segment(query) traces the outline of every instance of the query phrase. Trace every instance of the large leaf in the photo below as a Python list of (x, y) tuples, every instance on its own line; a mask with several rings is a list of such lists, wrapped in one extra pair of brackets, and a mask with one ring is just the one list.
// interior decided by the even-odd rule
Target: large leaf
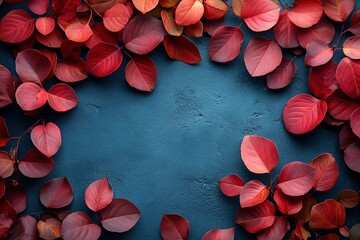
[(289, 100), (287, 104), (284, 109), (283, 115), (283, 119), (285, 127), (290, 133), (297, 134), (303, 134), (311, 131), (322, 122), (326, 114), (327, 109), (327, 105), (325, 101), (317, 99), (312, 96), (308, 94), (299, 94)]
[(327, 44), (330, 44), (334, 38), (335, 34), (335, 30), (334, 26), (330, 21), (325, 18), (322, 18), (318, 23), (313, 26), (309, 28), (304, 29), (298, 28), (296, 32), (299, 43), (305, 49), (307, 45), (310, 41), (314, 40), (318, 40)]
[(139, 54), (146, 54), (150, 52), (159, 44), (163, 41), (164, 37), (164, 30), (161, 21), (153, 17), (148, 16), (144, 15), (139, 15), (130, 20), (123, 30), (123, 41), (127, 49), (134, 53)]
[(344, 151), (344, 158), (345, 162), (350, 169), (359, 173), (360, 173), (360, 166), (359, 162), (360, 156), (360, 141), (357, 142), (352, 144)]
[(254, 173), (260, 174), (265, 173), (270, 173), (276, 166), (279, 160), (278, 151), (276, 146), (274, 142), (268, 139), (259, 136), (251, 135), (246, 135), (243, 139), (240, 149), (241, 153), (241, 157), (244, 163), (248, 170)]
[(6, 146), (9, 141), (10, 141), (10, 137), (6, 123), (4, 118), (0, 116), (0, 147), (2, 147)]
[(288, 15), (288, 10), (284, 10), (280, 15), (279, 21), (278, 22), (274, 27), (274, 36), (277, 41), (281, 47), (288, 48), (294, 48), (299, 46), (299, 44), (296, 33), (297, 29), (296, 25), (291, 22)]
[(338, 194), (337, 199), (345, 208), (353, 208), (357, 206), (360, 202), (360, 196), (358, 192), (354, 190), (348, 189), (344, 189)]
[(46, 156), (36, 149), (31, 149), (20, 162), (18, 166), (21, 173), (27, 177), (34, 178), (41, 178), (47, 176), (54, 169), (55, 165), (55, 163), (53, 159)]
[(211, 230), (207, 232), (206, 232), (202, 238), (202, 240), (234, 240), (235, 236), (235, 233), (234, 228), (227, 228), (225, 229), (217, 229)]
[[(103, 21), (105, 28), (112, 32), (118, 32), (122, 30), (128, 22), (131, 16), (128, 10), (124, 4), (118, 3), (120, 4), (115, 4), (114, 6), (107, 10), (105, 12), (103, 19)], [(135, 3), (140, 1), (133, 1), (134, 5)], [(145, 0), (144, 0), (144, 1), (148, 2)]]
[(136, 224), (139, 219), (141, 214), (139, 210), (133, 203), (126, 199), (115, 198), (107, 207), (100, 212), (101, 218), (101, 222), (104, 228), (109, 231), (121, 233), (129, 230)]
[(0, 176), (1, 178), (5, 178), (9, 177), (13, 174), (14, 170), (14, 166), (15, 162), (13, 159), (11, 159), (8, 153), (2, 150), (0, 150)]
[(151, 92), (155, 86), (157, 75), (157, 71), (155, 63), (147, 56), (138, 56), (131, 59), (128, 63), (125, 69), (125, 77), (130, 86), (141, 91)]
[(138, 10), (144, 14), (150, 11), (156, 7), (159, 2), (159, 0), (134, 0), (132, 1), (137, 10)]
[(255, 32), (259, 32), (268, 30), (274, 26), (278, 22), (280, 14), (280, 8), (277, 4), (270, 0), (264, 0), (260, 1), (256, 0), (246, 0), (243, 5), (241, 9), (241, 16), (244, 20), (246, 24), (251, 30)]
[(227, 196), (231, 197), (240, 195), (241, 192), (244, 185), (245, 184), (243, 179), (242, 178), (235, 174), (231, 174), (229, 175), (224, 177), (219, 181), (219, 185), (221, 192)]
[(29, 38), (32, 34), (34, 30), (35, 25), (34, 20), (27, 12), (21, 9), (17, 9), (9, 12), (1, 19), (0, 24), (0, 33), (1, 31), (0, 40), (9, 43), (19, 43), (24, 41)]
[(323, 0), (324, 4), (323, 8), (326, 15), (331, 19), (335, 21), (341, 22), (345, 22), (354, 8), (354, 0)]
[(343, 51), (345, 55), (352, 59), (360, 59), (360, 36), (352, 36), (354, 37), (347, 38), (343, 44)]
[(68, 205), (72, 202), (73, 198), (73, 191), (71, 186), (67, 178), (65, 177), (60, 177), (62, 178), (58, 178), (52, 179), (46, 182), (42, 187), (40, 191), (40, 200), (43, 205), (47, 208), (56, 208), (54, 209), (62, 208)]
[(334, 200), (330, 199), (329, 200), (325, 200), (325, 201), (314, 206), (313, 207), (311, 211), (310, 222), (309, 224), (311, 228), (315, 230), (324, 229), (331, 229), (338, 228), (342, 227), (345, 223), (346, 218), (346, 214), (344, 206), (340, 203)]
[(264, 202), (258, 205), (252, 207), (246, 208), (240, 208), (237, 213), (236, 216), (236, 223), (242, 226), (247, 232), (252, 233), (256, 233), (259, 231), (269, 227), (274, 224), (275, 218), (275, 207), (270, 201), (266, 200)]
[(294, 8), (292, 8), (289, 12), (289, 17), (292, 22), (297, 26), (301, 28), (308, 28), (316, 24), (320, 21), (321, 18), (323, 13), (322, 2), (319, 0), (296, 0)]
[(317, 40), (313, 40), (308, 43), (306, 47), (305, 64), (309, 66), (315, 67), (318, 66), (323, 65), (330, 61), (333, 56), (334, 52), (332, 48), (331, 48), (325, 43), (321, 41)]
[(61, 132), (59, 128), (56, 124), (50, 122), (45, 125), (38, 125), (33, 128), (31, 132), (31, 139), (36, 148), (45, 155), (50, 158), (51, 157), (56, 154), (56, 153), (59, 149), (61, 145)]
[(308, 80), (308, 84), (311, 91), (314, 95), (321, 99), (325, 99), (331, 95), (338, 87), (338, 84), (336, 78), (336, 74), (337, 64), (332, 61), (330, 61), (326, 64), (318, 67), (312, 68), (311, 67)]
[(30, 82), (26, 82), (26, 83), (21, 84), (17, 89), (15, 94), (16, 100), (20, 107), (25, 111), (30, 111), (38, 109), (46, 103), (48, 98), (47, 93), (45, 90), (38, 85), (34, 83)]
[(350, 120), (352, 114), (356, 109), (360, 107), (360, 100), (356, 100), (352, 99), (342, 92), (341, 89), (337, 89), (332, 95), (327, 98), (328, 109), (328, 113), (333, 117), (338, 120)]
[(7, 239), (10, 240), (18, 240), (20, 235), (22, 239), (36, 239), (38, 238), (38, 234), (36, 226), (37, 222), (38, 221), (34, 218), (28, 215), (21, 217), (17, 219), (13, 226), (9, 236)]
[(188, 237), (189, 233), (190, 225), (187, 219), (179, 215), (171, 214), (165, 214), (167, 215), (163, 215), (160, 226), (160, 232), (163, 240), (172, 240), (176, 239), (180, 240), (185, 239)]
[(76, 82), (84, 80), (88, 77), (88, 75), (85, 68), (85, 63), (83, 59), (79, 57), (75, 57), (77, 58), (65, 59), (61, 60), (63, 61), (57, 63), (55, 71), (55, 75), (60, 81), (72, 83), (72, 82)]
[(111, 203), (113, 196), (113, 190), (106, 177), (102, 178), (102, 179), (95, 181), (88, 186), (85, 192), (85, 202), (86, 204), (92, 211), (97, 212), (102, 209), (103, 209)]
[(343, 92), (352, 98), (360, 98), (360, 60), (353, 60), (349, 58), (345, 57), (341, 61), (338, 66), (336, 73), (336, 78)]
[(337, 180), (339, 176), (339, 171), (337, 163), (335, 159), (331, 154), (325, 153), (318, 156), (311, 161), (310, 164), (316, 171), (316, 179), (314, 187), (315, 190), (320, 191), (327, 191), (331, 189), (336, 183)]
[(60, 112), (65, 112), (70, 110), (77, 106), (78, 102), (77, 96), (73, 88), (68, 85), (63, 83), (59, 83), (51, 87), (48, 92), (48, 100), (49, 104), (55, 111)]
[(181, 26), (188, 26), (196, 23), (200, 20), (204, 13), (204, 7), (202, 1), (196, 0), (182, 0), (177, 7), (175, 13), (175, 18), (176, 24), (180, 25)]
[(97, 225), (91, 222), (90, 218), (84, 213), (82, 212), (75, 212), (70, 214), (66, 217), (62, 223), (62, 236), (64, 240), (76, 240), (81, 239), (92, 240), (96, 240), (100, 237), (101, 233), (101, 228)]
[(360, 138), (360, 108), (357, 109), (357, 110), (352, 113), (350, 120), (350, 125), (352, 130), (357, 136), (358, 137)]
[(12, 103), (15, 97), (15, 85), (13, 79), (13, 78), (10, 72), (7, 68), (0, 64), (0, 108), (8, 105)]
[(276, 189), (273, 196), (274, 200), (278, 207), (281, 213), (285, 214), (286, 215), (292, 215), (297, 213), (301, 211), (303, 205), (302, 204), (302, 197), (297, 197), (289, 196), (283, 193), (282, 190), (278, 189)]
[(284, 238), (287, 232), (290, 228), (290, 225), (288, 221), (285, 217), (280, 216), (276, 216), (273, 225), (268, 228), (261, 231), (256, 234), (258, 240), (280, 240)]
[(290, 59), (283, 58), (280, 64), (275, 70), (268, 74), (267, 75), (266, 79), (267, 87), (271, 89), (280, 89), (285, 87), (289, 85), (295, 75), (296, 71), (296, 66), (293, 60), (288, 60)]
[(254, 37), (249, 43), (245, 51), (244, 56), (245, 65), (248, 71), (252, 77), (262, 76), (267, 74), (271, 72), (277, 68), (280, 64), (282, 60), (282, 53), (280, 48), (278, 44), (271, 40), (266, 39), (258, 37)]
[(217, 29), (213, 34), (210, 40), (208, 47), (208, 53), (210, 60), (217, 62), (221, 62), (222, 63), (231, 61), (237, 57), (240, 54), (242, 43), (244, 39), (244, 35), (240, 29), (236, 27), (226, 26), (222, 26)]
[(85, 63), (85, 67), (87, 72), (97, 77), (102, 77), (109, 76), (119, 68), (122, 62), (123, 57), (119, 47), (117, 46), (111, 45), (107, 43), (99, 43), (90, 49), (86, 57)]
[(240, 197), (240, 205), (242, 208), (255, 206), (265, 201), (267, 198), (269, 194), (269, 188), (259, 181), (257, 180), (252, 180), (247, 183), (244, 186), (241, 192)]
[(166, 51), (168, 55), (171, 59), (178, 60), (188, 64), (195, 64), (201, 61), (200, 51), (199, 50), (195, 44), (191, 40), (186, 37), (182, 35), (180, 37), (166, 36), (165, 35), (164, 42), (164, 46)]
[(306, 194), (313, 187), (316, 180), (316, 173), (315, 169), (308, 164), (302, 162), (294, 161), (284, 166), (281, 171), (278, 180), (277, 188), (281, 189), (284, 194), (291, 196), (301, 196)]

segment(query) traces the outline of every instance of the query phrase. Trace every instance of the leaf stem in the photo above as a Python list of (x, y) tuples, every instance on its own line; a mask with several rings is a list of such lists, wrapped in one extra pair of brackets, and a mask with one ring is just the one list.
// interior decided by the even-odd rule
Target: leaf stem
[(26, 134), (30, 131), (31, 131), (33, 127), (39, 123), (42, 119), (41, 118), (39, 119), (24, 132), (19, 136), (18, 137), (14, 137), (12, 138), (17, 139), (17, 143), (15, 149), (15, 157), (16, 161), (18, 157), (17, 154), (18, 156), (18, 151), (19, 145), (22, 139), (25, 135)]
[(123, 48), (121, 48), (122, 52), (126, 55), (131, 59), (133, 59), (133, 57)]
[(344, 29), (345, 26), (343, 22), (342, 25), (341, 32), (336, 43), (333, 47), (333, 49), (336, 49), (340, 41), (342, 36), (347, 32), (347, 29), (345, 32)]
[(240, 28), (244, 22), (243, 20), (237, 27)]
[(285, 9), (285, 5), (283, 4), (281, 0), (279, 0), (280, 6), (281, 4), (282, 9)]

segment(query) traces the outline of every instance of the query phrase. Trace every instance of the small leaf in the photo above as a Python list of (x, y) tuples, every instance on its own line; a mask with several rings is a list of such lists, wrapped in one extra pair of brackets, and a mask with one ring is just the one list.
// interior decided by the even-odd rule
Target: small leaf
[(339, 134), (339, 137), (340, 149), (344, 151), (344, 150), (352, 144), (358, 141), (359, 139), (353, 132), (349, 124), (346, 124), (342, 129)]
[(75, 42), (85, 42), (92, 36), (93, 32), (89, 24), (90, 18), (89, 21), (84, 23), (79, 20), (80, 19), (74, 18), (69, 24), (66, 28), (65, 33), (68, 39)]
[(283, 193), (280, 189), (276, 189), (273, 196), (274, 200), (276, 203), (281, 213), (285, 214), (286, 215), (292, 215), (296, 214), (301, 211), (303, 205), (302, 202), (303, 201), (301, 197), (297, 197), (289, 196)]
[(4, 118), (0, 116), (0, 147), (2, 147), (6, 146), (10, 139), (10, 137), (6, 123)]
[(63, 83), (59, 83), (51, 87), (48, 92), (48, 101), (51, 108), (58, 112), (65, 112), (70, 110), (74, 108), (78, 105), (78, 101), (77, 96), (73, 88), (68, 85)]
[(311, 91), (315, 96), (321, 99), (327, 99), (335, 90), (339, 88), (336, 78), (336, 74), (337, 64), (332, 61), (330, 61), (324, 65), (317, 67), (311, 68), (308, 80), (308, 84)]
[(338, 66), (336, 73), (336, 78), (341, 88), (345, 94), (352, 98), (360, 98), (360, 60), (352, 60), (346, 57), (341, 60), (341, 61)]
[(57, 125), (51, 122), (50, 122), (45, 125), (38, 125), (32, 129), (31, 134), (31, 139), (36, 148), (45, 155), (50, 158), (51, 157), (56, 154), (56, 153), (59, 149), (61, 145), (61, 134), (60, 130)]
[(47, 35), (51, 33), (54, 30), (55, 26), (55, 22), (54, 18), (50, 17), (41, 17), (37, 19), (35, 23), (36, 29), (43, 35)]
[(135, 0), (133, 1), (132, 1), (137, 10), (138, 10), (144, 14), (152, 10), (156, 7), (159, 2), (159, 0)]
[(204, 17), (209, 20), (213, 20), (222, 18), (227, 13), (228, 7), (226, 3), (221, 0), (205, 0), (204, 3)]
[(0, 150), (0, 176), (1, 178), (5, 178), (9, 177), (13, 174), (14, 170), (14, 167), (15, 161), (11, 159), (8, 153), (2, 150)]
[(341, 227), (339, 229), (340, 234), (345, 237), (348, 238), (350, 235), (350, 230), (345, 226)]
[(217, 229), (211, 230), (205, 233), (203, 237), (202, 236), (202, 240), (234, 240), (235, 236), (234, 228), (228, 228), (224, 229)]
[(41, 178), (47, 176), (54, 169), (55, 165), (55, 163), (53, 159), (46, 156), (36, 149), (31, 149), (20, 162), (18, 166), (21, 173), (25, 176), (31, 178)]
[(219, 186), (222, 193), (229, 197), (232, 197), (240, 195), (240, 193), (244, 185), (244, 181), (242, 178), (235, 174), (231, 174), (222, 178), (219, 182)]
[(141, 91), (152, 92), (154, 88), (156, 83), (157, 73), (156, 65), (149, 57), (145, 56), (138, 56), (131, 59), (128, 63), (125, 69), (125, 77), (130, 86)]
[(9, 12), (1, 19), (0, 26), (0, 30), (1, 34), (0, 36), (0, 40), (9, 43), (19, 43), (24, 41), (30, 37), (33, 33), (35, 28), (34, 19), (25, 11), (21, 9), (17, 9)]
[(274, 27), (274, 36), (277, 41), (281, 47), (286, 48), (294, 48), (299, 46), (299, 44), (296, 33), (298, 32), (296, 25), (291, 22), (288, 15), (288, 10), (284, 10), (280, 15), (279, 21), (278, 22)]
[(290, 228), (290, 225), (288, 221), (285, 217), (280, 216), (276, 216), (273, 225), (268, 228), (261, 231), (256, 234), (258, 240), (266, 240), (273, 239), (271, 240), (279, 239), (283, 239)]
[(182, 0), (177, 7), (175, 13), (175, 20), (177, 25), (184, 26), (188, 26), (196, 23), (200, 20), (204, 13), (204, 7), (202, 3), (202, 1), (196, 0)]
[(359, 162), (360, 156), (360, 141), (357, 142), (352, 144), (344, 151), (344, 158), (345, 162), (350, 169), (356, 172), (360, 173), (360, 166)]
[(47, 208), (56, 208), (54, 209), (62, 208), (68, 205), (72, 202), (73, 198), (73, 191), (71, 186), (69, 182), (66, 177), (60, 177), (62, 178), (58, 178), (52, 179), (46, 182), (42, 187), (40, 191), (40, 200), (43, 205)]
[(314, 230), (325, 229), (330, 229), (339, 228), (343, 226), (345, 222), (346, 218), (345, 208), (338, 202), (334, 200), (330, 199), (328, 199), (323, 202), (313, 206), (312, 211), (311, 209), (310, 224), (309, 222), (310, 227)]
[(344, 189), (338, 194), (337, 199), (345, 208), (353, 208), (357, 206), (360, 202), (360, 196), (358, 192), (354, 190), (348, 189)]
[(296, 71), (296, 67), (295, 63), (291, 60), (284, 58), (283, 58), (279, 66), (272, 72), (268, 74), (267, 75), (266, 79), (267, 83), (267, 87), (270, 89), (280, 89), (285, 87), (289, 85), (295, 75)]
[(84, 213), (82, 212), (75, 212), (70, 214), (63, 220), (62, 225), (62, 236), (64, 240), (76, 240), (81, 239), (92, 240), (96, 240), (100, 237), (101, 233), (101, 228), (97, 225), (91, 222), (90, 218)]
[(170, 9), (163, 9), (161, 12), (161, 18), (165, 29), (169, 35), (175, 36), (179, 36), (182, 34), (183, 30), (183, 26), (178, 26), (175, 21), (175, 17), (173, 11)]
[(85, 202), (86, 204), (92, 211), (97, 212), (102, 209), (103, 209), (111, 203), (113, 196), (113, 190), (106, 177), (103, 178), (92, 183), (88, 186), (85, 192)]
[(333, 56), (333, 50), (325, 43), (318, 40), (313, 40), (308, 43), (306, 47), (305, 64), (309, 66), (315, 67), (318, 66), (323, 65), (330, 61)]
[[(120, 4), (116, 4), (109, 9), (105, 11), (104, 18), (103, 16), (103, 21), (105, 28), (112, 32), (118, 32), (122, 30), (128, 22), (130, 18), (131, 17), (129, 12), (124, 4), (118, 3)], [(138, 1), (133, 1), (134, 5)], [(145, 1), (147, 0), (143, 0), (141, 1)]]
[(0, 108), (4, 107), (12, 103), (15, 97), (15, 85), (13, 79), (13, 78), (10, 72), (7, 68), (0, 64)]
[(320, 20), (322, 16), (323, 12), (322, 4), (320, 0), (298, 0), (296, 1), (295, 2), (295, 6), (289, 12), (289, 17), (292, 22), (297, 26), (301, 28), (308, 28), (318, 23)]
[(185, 239), (188, 237), (189, 233), (190, 225), (188, 221), (183, 217), (179, 215), (171, 214), (165, 214), (167, 215), (163, 215), (160, 226), (160, 232), (163, 240)]
[(338, 120), (350, 120), (351, 116), (351, 115), (354, 111), (360, 107), (360, 100), (356, 100), (352, 99), (345, 94), (343, 93), (341, 89), (337, 89), (332, 95), (327, 98), (328, 109), (328, 113), (333, 117)]
[(195, 44), (191, 40), (186, 37), (182, 35), (183, 36), (177, 37), (169, 36), (165, 36), (164, 41), (164, 46), (166, 51), (168, 55), (171, 59), (178, 60), (188, 64), (195, 64), (201, 61), (200, 51), (199, 50)]
[(81, 81), (87, 79), (88, 75), (85, 68), (85, 62), (80, 57), (76, 57), (76, 58), (67, 59), (63, 59), (62, 61), (57, 63), (56, 69), (55, 72), (55, 76), (61, 81), (70, 83), (75, 82)]
[(49, 218), (45, 220), (40, 220), (37, 224), (37, 229), (39, 233), (39, 237), (40, 237), (43, 239), (48, 239), (48, 240), (60, 238), (61, 236), (61, 222), (57, 219), (53, 218)]
[(325, 14), (331, 19), (335, 21), (341, 22), (345, 22), (354, 8), (354, 0), (326, 0), (323, 7)]
[(360, 59), (360, 36), (352, 36), (354, 37), (347, 38), (343, 44), (343, 51), (346, 56), (352, 59), (356, 59), (354, 60)]
[(242, 208), (251, 207), (259, 204), (265, 201), (267, 198), (269, 194), (269, 188), (259, 181), (257, 180), (252, 180), (247, 183), (244, 186), (241, 192), (240, 197), (240, 205)]
[(320, 191), (327, 191), (331, 189), (336, 183), (337, 180), (339, 176), (339, 171), (337, 163), (335, 159), (332, 155), (328, 153), (325, 153), (318, 156), (311, 161), (310, 164), (316, 171), (316, 179), (314, 187), (315, 190)]

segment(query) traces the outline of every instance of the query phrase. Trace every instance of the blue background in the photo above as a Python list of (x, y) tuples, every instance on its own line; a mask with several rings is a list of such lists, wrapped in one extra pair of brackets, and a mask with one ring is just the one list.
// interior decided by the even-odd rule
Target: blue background
[[(265, 78), (251, 78), (244, 67), (243, 53), (232, 62), (224, 65), (210, 62), (207, 56), (207, 48), (209, 36), (194, 40), (200, 49), (203, 61), (196, 65), (187, 65), (180, 62), (170, 60), (161, 45), (150, 56), (157, 64), (158, 74), (156, 86), (153, 93), (147, 94), (131, 89), (124, 80), (124, 67), (128, 60), (125, 55), (124, 63), (112, 76), (99, 79), (91, 77), (83, 82), (72, 85), (76, 91), (80, 102), (77, 108), (67, 113), (55, 113), (50, 110), (46, 113), (45, 121), (53, 121), (61, 128), (63, 141), (60, 151), (54, 157), (57, 166), (50, 175), (43, 179), (20, 179), (26, 186), (29, 196), (27, 213), (36, 212), (43, 210), (38, 198), (40, 188), (46, 180), (57, 177), (67, 176), (74, 189), (74, 200), (68, 209), (85, 211), (94, 219), (94, 214), (86, 208), (84, 201), (84, 193), (88, 184), (107, 175), (117, 197), (127, 198), (137, 205), (142, 214), (138, 223), (130, 232), (122, 234), (103, 234), (101, 239), (160, 239), (160, 230), (159, 225), (163, 214), (180, 214), (189, 220), (191, 225), (189, 239), (198, 240), (208, 230), (236, 226), (236, 239), (254, 239), (234, 223), (235, 214), (239, 204), (238, 199), (225, 197), (219, 190), (218, 181), (228, 174), (235, 173), (241, 176), (244, 180), (261, 179), (265, 184), (269, 183), (268, 175), (261, 176), (249, 173), (240, 158), (239, 147), (245, 133), (259, 135), (272, 139), (277, 145), (280, 157), (279, 165), (274, 170), (274, 175), (278, 174), (284, 165), (295, 160), (309, 162), (318, 155), (325, 152), (332, 153), (338, 161), (340, 172), (339, 180), (333, 190), (325, 193), (316, 193), (317, 199), (335, 198), (341, 189), (348, 188), (359, 189), (359, 175), (348, 169), (343, 160), (338, 141), (339, 128), (322, 125), (312, 132), (302, 136), (295, 136), (287, 133), (283, 126), (282, 119), (283, 108), (289, 99), (299, 93), (310, 93), (306, 82), (309, 69), (304, 66), (302, 57), (295, 59), (298, 70), (290, 86), (283, 90), (273, 91), (266, 88)], [(37, 120), (25, 117), (17, 104), (13, 105), (0, 110), (0, 115), (6, 118), (11, 135), (19, 135)], [(0, 44), (0, 63), (7, 67), (15, 74), (13, 59), (8, 45)], [(359, 207), (347, 211), (349, 228), (360, 221)], [(27, 137), (21, 144), (21, 157), (33, 146)], [(241, 28), (245, 34), (244, 49), (253, 35), (244, 24)], [(237, 26), (241, 21), (232, 15), (225, 20), (228, 25)], [(2, 17), (8, 7), (3, 4), (0, 8)], [(256, 35), (272, 37), (272, 31)], [(335, 59), (342, 57), (342, 53), (338, 52)]]

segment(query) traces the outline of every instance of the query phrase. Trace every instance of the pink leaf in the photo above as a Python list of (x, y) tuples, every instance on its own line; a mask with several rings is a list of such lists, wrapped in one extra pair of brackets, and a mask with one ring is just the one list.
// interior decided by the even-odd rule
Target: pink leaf
[(302, 202), (302, 197), (297, 197), (289, 196), (283, 193), (280, 189), (276, 189), (273, 196), (274, 200), (276, 203), (281, 213), (285, 214), (286, 215), (292, 215), (296, 214), (301, 211), (303, 205)]
[(337, 163), (335, 159), (331, 154), (325, 153), (318, 156), (310, 162), (310, 166), (312, 166), (316, 171), (316, 179), (314, 187), (315, 190), (320, 191), (327, 191), (331, 189), (336, 183), (337, 180), (339, 176), (339, 171)]
[(303, 48), (306, 48), (307, 44), (312, 40), (318, 40), (327, 44), (330, 44), (334, 38), (335, 34), (335, 29), (333, 25), (330, 21), (325, 18), (322, 18), (318, 23), (313, 26), (309, 28), (304, 29), (298, 28), (296, 32), (297, 34), (297, 38), (300, 44)]
[(9, 201), (16, 212), (18, 214), (22, 212), (26, 209), (27, 205), (27, 201), (28, 199), (26, 191), (21, 185), (11, 186), (9, 183), (7, 187), (6, 186), (5, 198)]
[(338, 84), (336, 78), (336, 74), (337, 64), (332, 61), (330, 61), (324, 65), (310, 69), (310, 72), (308, 80), (308, 84), (310, 89), (314, 95), (321, 99), (326, 99), (338, 88)]
[(110, 9), (106, 10), (103, 19), (103, 21), (105, 28), (112, 32), (118, 32), (122, 30), (128, 22), (130, 18), (131, 17), (129, 12), (124, 4), (118, 3), (111, 7)]
[(38, 238), (37, 227), (36, 229), (37, 220), (34, 218), (28, 215), (21, 217), (17, 219), (13, 226), (9, 236), (8, 240), (18, 240), (20, 235), (22, 239), (36, 239)]
[(163, 217), (160, 226), (160, 232), (163, 240), (185, 239), (188, 237), (190, 226), (189, 222), (183, 217), (179, 215), (171, 214), (166, 214), (168, 215), (163, 215)]
[(196, 45), (195, 45), (193, 41), (182, 35), (179, 37), (169, 36), (165, 36), (164, 41), (164, 46), (167, 53), (170, 58), (173, 59), (181, 61), (188, 64), (195, 64), (201, 61), (201, 57), (200, 52)]
[(241, 153), (241, 157), (245, 165), (248, 169), (250, 171), (257, 174), (270, 173), (274, 167), (275, 168), (277, 164), (279, 159), (278, 152), (277, 148), (274, 142), (266, 138), (258, 136), (250, 135), (246, 135), (243, 140), (240, 147)]
[(360, 10), (357, 10), (353, 15), (352, 17), (350, 26), (348, 30), (352, 33), (356, 35), (359, 35), (360, 33)]
[(306, 47), (305, 64), (309, 66), (315, 67), (318, 66), (323, 65), (330, 61), (333, 56), (333, 50), (325, 43), (318, 40), (313, 40), (308, 43)]
[(359, 162), (360, 156), (360, 141), (357, 142), (352, 144), (344, 151), (344, 158), (345, 162), (350, 169), (356, 172), (360, 173), (360, 166)]
[(358, 141), (359, 139), (353, 132), (350, 125), (348, 124), (346, 124), (341, 130), (339, 134), (339, 139), (340, 149), (344, 151), (344, 150), (352, 144)]
[(7, 68), (0, 64), (0, 108), (8, 105), (12, 103), (15, 97), (15, 85), (13, 79), (13, 78), (10, 72)]
[(360, 36), (355, 36), (347, 38), (343, 44), (343, 51), (346, 56), (352, 59), (356, 59), (354, 60), (360, 59)]
[(58, 178), (52, 179), (46, 182), (42, 187), (40, 191), (40, 200), (43, 205), (47, 208), (56, 208), (54, 209), (62, 208), (68, 205), (72, 202), (73, 198), (73, 191), (71, 186), (69, 182), (66, 177), (60, 177), (62, 178)]
[(34, 20), (27, 12), (21, 9), (17, 9), (9, 12), (1, 19), (0, 26), (0, 30), (1, 34), (0, 36), (0, 40), (9, 43), (19, 43), (24, 41), (29, 38), (32, 34), (34, 30), (35, 25)]
[(320, 20), (322, 16), (323, 12), (322, 4), (320, 0), (296, 0), (294, 8), (289, 11), (289, 17), (292, 22), (297, 26), (301, 28), (308, 28), (318, 23)]
[(289, 85), (295, 75), (296, 71), (296, 67), (295, 63), (291, 60), (284, 58), (283, 57), (282, 61), (278, 67), (272, 72), (268, 74), (266, 78), (267, 82), (267, 87), (270, 89), (280, 89), (285, 87)]
[(43, 35), (47, 35), (51, 33), (55, 28), (55, 22), (54, 18), (50, 17), (41, 17), (37, 19), (35, 23), (36, 29)]
[(345, 209), (342, 204), (334, 200), (330, 199), (328, 199), (323, 202), (318, 204), (314, 206), (313, 207), (311, 211), (310, 221), (309, 225), (313, 230), (326, 229), (332, 229), (341, 227), (344, 225), (346, 218), (346, 214)]
[(360, 98), (360, 60), (353, 60), (349, 58), (345, 57), (341, 61), (338, 66), (336, 73), (336, 78), (341, 88), (345, 94), (352, 98)]
[(276, 216), (273, 225), (268, 228), (261, 231), (256, 234), (258, 240), (280, 240), (284, 238), (287, 232), (290, 228), (290, 225), (288, 221), (285, 217), (279, 216), (281, 217)]
[(104, 228), (109, 231), (114, 232), (122, 233), (130, 230), (138, 221), (140, 217), (140, 212), (138, 208), (131, 202), (127, 199), (115, 198), (107, 207), (100, 212), (101, 216), (101, 222)]
[(280, 17), (278, 22), (274, 27), (274, 36), (277, 41), (281, 47), (288, 48), (294, 48), (299, 46), (299, 44), (296, 33), (297, 33), (297, 29), (296, 25), (291, 22), (288, 15), (288, 10), (284, 10), (280, 15)]
[(328, 113), (333, 117), (338, 120), (350, 120), (351, 115), (356, 109), (360, 107), (360, 101), (352, 99), (342, 92), (341, 89), (337, 89), (327, 100), (328, 108)]
[(75, 57), (77, 58), (65, 59), (64, 59), (60, 62), (58, 62), (56, 67), (55, 74), (58, 79), (64, 82), (73, 83), (71, 82), (76, 82), (84, 80), (88, 77), (88, 75), (85, 68), (85, 62), (79, 57)]
[(56, 153), (59, 149), (61, 145), (61, 134), (60, 130), (57, 125), (51, 122), (50, 122), (45, 125), (38, 125), (32, 129), (31, 134), (31, 139), (36, 148), (45, 155), (50, 158), (51, 157), (56, 154)]
[(267, 198), (269, 194), (269, 188), (259, 181), (257, 180), (252, 180), (245, 184), (241, 192), (240, 197), (240, 205), (242, 208), (251, 207), (259, 204), (265, 201)]
[(13, 174), (14, 170), (14, 166), (15, 162), (13, 159), (11, 159), (8, 153), (2, 150), (0, 150), (0, 176), (1, 178), (5, 178), (9, 177)]
[(80, 43), (85, 42), (92, 36), (93, 32), (89, 24), (91, 17), (88, 22), (83, 22), (77, 18), (74, 18), (65, 29), (65, 34), (69, 40)]
[(65, 112), (70, 110), (77, 106), (78, 102), (77, 96), (73, 88), (68, 85), (63, 83), (59, 83), (51, 87), (48, 92), (48, 100), (49, 104), (55, 111), (60, 112)]
[(84, 213), (82, 212), (75, 212), (70, 214), (66, 217), (62, 223), (62, 237), (66, 240), (76, 240), (81, 239), (92, 240), (96, 240), (100, 237), (101, 233), (101, 228), (97, 225), (91, 222), (90, 218)]
[(325, 0), (323, 8), (326, 15), (331, 19), (335, 21), (341, 22), (345, 22), (354, 8), (354, 0)]
[(271, 72), (277, 68), (280, 64), (282, 60), (282, 53), (280, 47), (274, 41), (258, 37), (254, 37), (249, 43), (245, 51), (244, 56), (245, 65), (248, 71), (252, 77), (256, 77), (265, 75)]
[(30, 111), (35, 110), (39, 108), (44, 105), (47, 101), (47, 92), (37, 84), (31, 82), (27, 82), (22, 84), (21, 84), (16, 91), (15, 97), (17, 102), (21, 108), (25, 111)]
[(10, 139), (10, 137), (6, 123), (4, 118), (2, 117), (0, 117), (0, 147), (2, 147), (6, 146)]
[(20, 162), (18, 167), (19, 167), (20, 172), (25, 176), (31, 178), (41, 178), (47, 176), (54, 169), (55, 165), (55, 163), (53, 159), (46, 156), (36, 149), (31, 149)]
[(106, 177), (103, 178), (92, 183), (88, 186), (85, 192), (85, 202), (86, 204), (92, 211), (97, 212), (102, 209), (103, 209), (111, 203), (113, 196), (113, 190)]
[(228, 228), (224, 229), (217, 229), (211, 230), (205, 233), (203, 237), (202, 236), (202, 240), (234, 240), (235, 236), (234, 228)]
[(130, 86), (141, 91), (152, 92), (156, 82), (157, 75), (157, 71), (155, 63), (147, 56), (138, 56), (131, 59), (128, 63), (125, 69), (125, 77)]
[(308, 164), (296, 161), (294, 161), (284, 166), (281, 171), (278, 180), (277, 188), (280, 188), (284, 194), (291, 196), (302, 196), (306, 194), (313, 187), (316, 180), (316, 173), (315, 169)]
[(354, 133), (360, 138), (360, 108), (359, 108), (353, 112), (350, 119), (350, 125), (353, 132)]
[(182, 26), (188, 26), (196, 23), (200, 20), (204, 13), (204, 7), (202, 1), (196, 0), (182, 0), (177, 7), (175, 13), (175, 21), (177, 25)]
[(231, 174), (222, 178), (219, 182), (219, 186), (222, 193), (229, 197), (237, 196), (241, 194), (240, 193), (244, 185), (244, 181), (242, 178), (235, 174)]
[(28, 6), (30, 10), (34, 13), (38, 15), (42, 15), (46, 13), (48, 9), (49, 5), (49, 0), (28, 0)]

